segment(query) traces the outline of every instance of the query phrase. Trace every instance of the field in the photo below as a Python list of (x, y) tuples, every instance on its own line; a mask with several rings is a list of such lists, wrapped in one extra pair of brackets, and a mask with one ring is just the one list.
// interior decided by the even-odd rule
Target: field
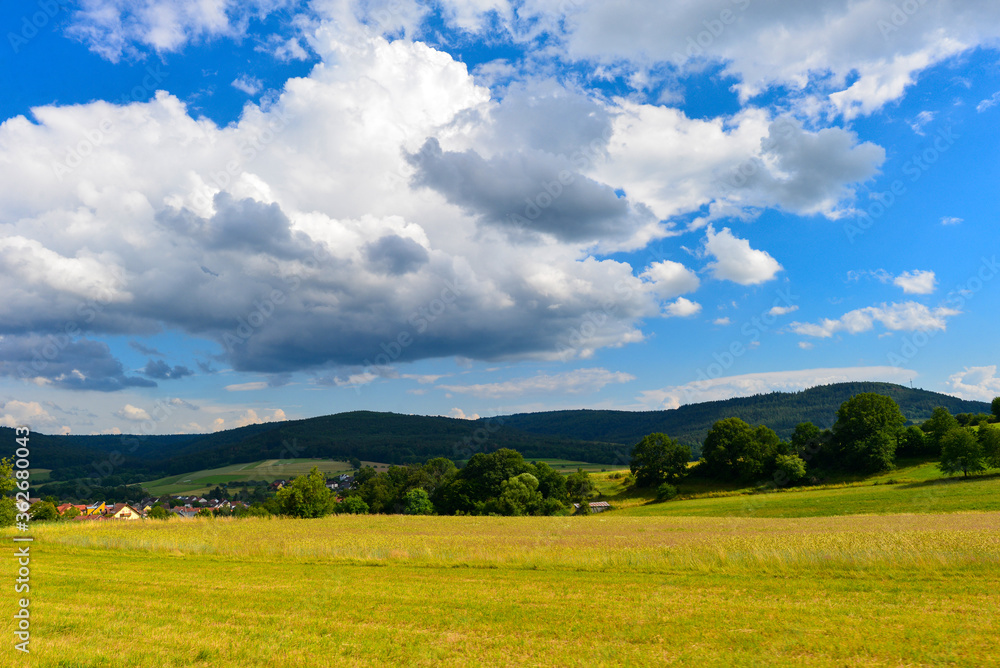
[[(518, 518), (336, 516), (318, 520), (174, 520), (163, 522), (34, 525), (31, 568), (32, 666), (95, 667), (406, 665), (702, 665), (706, 666), (995, 665), (995, 640), (1000, 634), (1000, 513), (973, 513), (811, 518), (703, 517), (630, 517), (614, 512), (590, 517)], [(1, 577), (13, 582), (15, 560), (4, 559)], [(3, 614), (9, 639), (12, 614)]]
[[(241, 482), (249, 480), (261, 480), (272, 481), (280, 479), (288, 479), (307, 473), (314, 465), (326, 473), (338, 473), (351, 471), (351, 466), (346, 462), (317, 459), (288, 459), (280, 460), (272, 459), (192, 472), (139, 483), (153, 495), (157, 496), (166, 494), (187, 495), (204, 494), (219, 484), (229, 482)], [(363, 462), (364, 465), (372, 465), (381, 470), (385, 465), (372, 462)]]
[[(946, 479), (930, 463), (912, 463), (884, 476), (774, 493), (748, 494), (746, 490), (691, 486), (692, 498), (652, 504), (639, 493), (611, 499), (620, 510), (586, 517), (520, 518), (478, 517), (336, 516), (315, 520), (267, 519), (208, 519), (105, 523), (34, 523), (31, 568), (32, 661), (8, 664), (61, 668), (435, 665), (698, 666), (1000, 666), (995, 650), (1000, 620), (1000, 476)], [(622, 480), (607, 472), (595, 474), (607, 494)], [(0, 578), (15, 579), (15, 559), (0, 560)], [(0, 632), (13, 631), (12, 612), (4, 612)], [(219, 469), (197, 479), (241, 473)], [(13, 530), (0, 531), (8, 542)]]
[(543, 462), (555, 469), (561, 472), (569, 474), (574, 473), (580, 468), (588, 472), (601, 472), (613, 467), (606, 464), (597, 464), (570, 460), (558, 459), (538, 458), (531, 461)]

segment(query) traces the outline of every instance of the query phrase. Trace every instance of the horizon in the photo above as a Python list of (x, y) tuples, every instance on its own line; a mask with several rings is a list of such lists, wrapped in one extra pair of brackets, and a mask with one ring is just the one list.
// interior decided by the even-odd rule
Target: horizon
[(1000, 132), (1000, 6), (987, 1), (902, 11), (889, 1), (788, 4), (773, 12), (747, 0), (599, 3), (490, 0), (485, 3), (335, 0), (238, 3), (220, 0), (195, 11), (180, 4), (93, 2), (3, 5), (6, 95), (0, 101), (0, 251), (7, 298), (0, 309), (0, 423), (50, 434), (192, 434), (362, 410), (466, 419), (576, 409), (644, 411), (841, 382), (889, 382), (982, 402), (1000, 394), (995, 314), (1000, 306), (996, 260)]
[[(166, 434), (160, 433), (147, 433), (141, 429), (134, 433), (110, 434), (47, 434), (39, 432), (46, 436), (114, 436), (147, 438), (151, 436), (203, 436), (266, 424), (273, 424), (277, 427), (281, 424), (291, 422), (304, 421), (353, 413), (366, 413), (398, 415), (408, 417), (442, 418), (450, 420), (488, 421), (521, 415), (529, 415), (550, 412), (603, 411), (628, 413), (633, 412), (665, 412), (676, 411), (689, 406), (695, 406), (699, 403), (715, 403), (728, 401), (732, 399), (744, 399), (775, 394), (800, 394), (817, 388), (856, 383), (881, 383), (917, 392), (929, 392), (946, 396), (952, 396), (917, 387), (910, 387), (894, 383), (884, 383), (880, 381), (851, 381), (847, 383), (836, 383), (825, 385), (818, 385), (798, 390), (775, 390), (757, 394), (736, 396), (725, 399), (716, 399), (682, 405), (676, 408), (645, 411), (634, 411), (615, 409), (591, 409), (587, 408), (563, 409), (556, 411), (539, 411), (507, 414), (473, 419), (467, 418), (455, 418), (450, 416), (409, 413), (400, 413), (392, 411), (376, 411), (365, 409), (355, 409), (334, 413), (262, 423), (238, 426), (212, 432), (182, 432)], [(989, 401), (961, 400), (982, 403), (987, 410), (991, 407)]]

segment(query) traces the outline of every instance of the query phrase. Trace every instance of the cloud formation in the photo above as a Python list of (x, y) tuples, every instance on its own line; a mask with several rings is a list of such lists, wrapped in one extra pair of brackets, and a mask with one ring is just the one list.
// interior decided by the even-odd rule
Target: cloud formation
[(542, 393), (549, 394), (583, 394), (596, 392), (608, 384), (626, 383), (636, 379), (632, 375), (622, 372), (613, 372), (603, 368), (585, 368), (554, 374), (541, 373), (535, 376), (488, 384), (460, 385), (443, 385), (437, 386), (452, 392), (471, 395), (482, 398), (514, 398)]
[(29, 381), (38, 385), (66, 389), (111, 392), (133, 387), (156, 387), (157, 383), (151, 380), (127, 375), (121, 362), (114, 357), (106, 343), (85, 339), (70, 339), (67, 335), (46, 337), (33, 335), (8, 335), (0, 337), (0, 375)]
[(951, 375), (948, 382), (950, 392), (961, 398), (966, 399), (991, 402), (995, 398), (1000, 396), (1000, 379), (997, 375), (997, 365), (992, 365), (978, 367), (974, 366), (966, 367), (961, 371)]
[(871, 331), (876, 323), (880, 323), (887, 331), (944, 331), (947, 326), (947, 319), (960, 314), (960, 311), (945, 307), (930, 308), (922, 304), (910, 301), (901, 303), (883, 304), (850, 311), (837, 319), (823, 319), (818, 324), (794, 322), (790, 325), (791, 330), (798, 334), (818, 338), (828, 338), (839, 332), (855, 334)]
[(707, 266), (713, 277), (719, 280), (728, 280), (743, 285), (756, 285), (772, 280), (783, 267), (765, 251), (751, 248), (748, 240), (738, 238), (727, 227), (717, 232), (710, 226), (707, 231), (704, 249), (706, 254), (714, 258)]
[(643, 391), (640, 396), (640, 402), (651, 410), (673, 409), (683, 405), (779, 391), (784, 392), (795, 392), (819, 385), (858, 381), (875, 381), (903, 383), (914, 377), (915, 372), (890, 366), (831, 368), (768, 372), (716, 378), (653, 390)]
[(918, 294), (922, 295), (931, 294), (935, 291), (937, 284), (936, 276), (933, 271), (917, 270), (904, 272), (893, 279), (893, 284), (901, 288), (906, 294)]

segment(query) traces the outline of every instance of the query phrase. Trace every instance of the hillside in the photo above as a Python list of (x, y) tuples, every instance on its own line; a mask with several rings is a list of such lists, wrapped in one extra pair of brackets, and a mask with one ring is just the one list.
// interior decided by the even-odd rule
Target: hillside
[(689, 445), (699, 446), (714, 421), (729, 417), (738, 417), (753, 425), (766, 424), (784, 438), (789, 437), (798, 423), (808, 421), (822, 428), (831, 427), (841, 404), (854, 395), (865, 392), (873, 392), (894, 398), (909, 421), (919, 422), (929, 417), (935, 407), (945, 406), (952, 414), (990, 412), (990, 405), (984, 402), (968, 401), (934, 392), (887, 383), (867, 382), (854, 382), (819, 386), (795, 393), (780, 392), (687, 405), (671, 410), (642, 412), (575, 410), (512, 415), (504, 418), (506, 424), (529, 433), (542, 434), (558, 434), (565, 437), (633, 445), (648, 433), (663, 432)]
[(496, 421), (474, 421), (446, 418), (357, 411), (301, 420), (259, 424), (211, 434), (146, 436), (49, 436), (35, 433), (32, 437), (32, 465), (53, 470), (52, 479), (59, 480), (115, 475), (123, 478), (122, 482), (162, 477), (186, 472), (270, 459), (305, 458), (358, 459), (399, 464), (424, 461), (440, 456), (462, 461), (478, 451), (488, 452), (507, 447), (517, 449), (528, 458), (558, 458), (610, 464), (624, 461), (627, 454), (621, 445), (593, 442), (554, 435), (529, 434)]
[(766, 424), (786, 438), (800, 421), (810, 421), (824, 428), (831, 426), (841, 403), (859, 392), (877, 392), (894, 398), (911, 421), (927, 419), (935, 406), (946, 406), (953, 414), (989, 412), (990, 405), (885, 383), (845, 383), (818, 387), (795, 393), (776, 393), (689, 405), (673, 410), (641, 412), (577, 410), (514, 415), (476, 421), (360, 411), (278, 423), (259, 424), (211, 434), (147, 436), (32, 436), (32, 465), (53, 470), (53, 480), (114, 475), (147, 479), (268, 459), (305, 458), (359, 459), (399, 464), (424, 461), (437, 455), (463, 461), (479, 450), (487, 452), (506, 447), (518, 449), (527, 459), (558, 458), (606, 464), (626, 464), (630, 447), (648, 433), (661, 431), (697, 448), (715, 420), (736, 416), (752, 424)]

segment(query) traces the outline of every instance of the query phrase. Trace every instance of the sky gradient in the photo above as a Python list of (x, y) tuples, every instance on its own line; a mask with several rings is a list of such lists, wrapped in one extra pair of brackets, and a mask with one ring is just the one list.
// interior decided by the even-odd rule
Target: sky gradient
[(0, 278), (0, 423), (51, 433), (191, 433), (361, 409), (466, 417), (566, 408), (662, 409), (702, 401), (851, 380), (885, 380), (984, 401), (1000, 394), (998, 369), (1000, 113), (1000, 5), (990, 0), (885, 2), (881, 0), (472, 1), (88, 0), (3, 3), (0, 56)]

